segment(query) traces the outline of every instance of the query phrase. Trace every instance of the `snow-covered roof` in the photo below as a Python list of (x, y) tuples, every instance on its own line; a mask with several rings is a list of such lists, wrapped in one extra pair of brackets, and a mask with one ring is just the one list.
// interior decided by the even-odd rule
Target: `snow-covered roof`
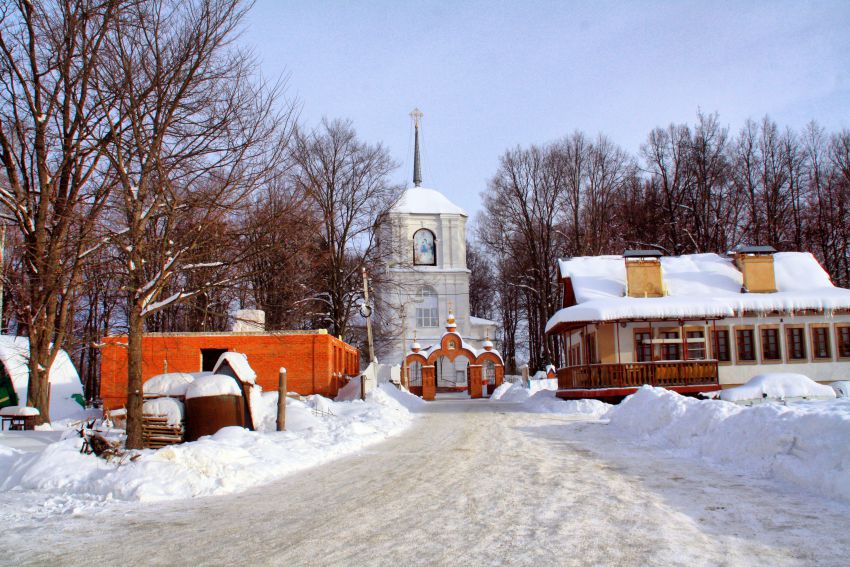
[(399, 200), (392, 209), (392, 213), (431, 214), (452, 214), (468, 216), (466, 212), (461, 208), (453, 203), (445, 196), (437, 190), (420, 187), (413, 187), (405, 190), (402, 194)]
[[(82, 396), (83, 391), (79, 376), (68, 354), (63, 349), (58, 354), (51, 367), (49, 381), (51, 386), (50, 393), (50, 419), (54, 420), (77, 417), (83, 408), (72, 396)], [(26, 405), (29, 380), (29, 338), (0, 335), (0, 360), (4, 365), (11, 379), (18, 398), (18, 405)]]
[(470, 324), (477, 326), (494, 326), (498, 324), (494, 321), (483, 318), (472, 316), (470, 316)]
[(558, 261), (561, 278), (569, 278), (575, 294), (577, 305), (561, 309), (548, 322), (547, 331), (562, 323), (649, 318), (667, 319), (713, 317), (729, 317), (745, 312), (826, 310), (850, 308), (850, 290), (835, 287), (825, 271), (811, 253), (785, 252), (773, 255), (777, 293), (742, 293), (743, 277), (731, 258), (713, 254), (696, 254), (661, 258), (662, 275), (666, 296), (658, 298), (626, 298), (626, 271), (623, 256), (580, 257)]
[(249, 364), (246, 355), (242, 353), (228, 351), (222, 354), (214, 367), (213, 372), (215, 374), (219, 373), (221, 366), (227, 363), (231, 368), (241, 382), (253, 384), (256, 382), (256, 373)]

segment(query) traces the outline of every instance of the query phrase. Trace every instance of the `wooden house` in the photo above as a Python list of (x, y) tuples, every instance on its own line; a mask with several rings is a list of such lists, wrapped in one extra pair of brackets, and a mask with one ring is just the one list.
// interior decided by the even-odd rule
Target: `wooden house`
[(743, 384), (754, 375), (772, 372), (796, 372), (823, 383), (850, 378), (850, 290), (835, 287), (816, 259), (810, 253), (778, 252), (769, 247), (740, 247), (726, 255), (698, 254), (669, 257), (654, 251), (628, 251), (622, 256), (579, 257), (558, 261), (563, 297), (562, 308), (548, 321), (546, 333), (557, 336), (563, 362), (557, 372), (560, 397), (614, 399), (628, 395), (644, 384), (666, 387), (686, 394)]

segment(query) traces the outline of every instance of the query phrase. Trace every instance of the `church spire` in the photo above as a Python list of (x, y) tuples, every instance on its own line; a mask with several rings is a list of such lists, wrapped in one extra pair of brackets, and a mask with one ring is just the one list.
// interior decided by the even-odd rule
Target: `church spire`
[(415, 188), (421, 186), (422, 179), (420, 157), (420, 149), (419, 132), (420, 120), (424, 114), (416, 107), (409, 115), (413, 118), (415, 131), (414, 164), (413, 179)]

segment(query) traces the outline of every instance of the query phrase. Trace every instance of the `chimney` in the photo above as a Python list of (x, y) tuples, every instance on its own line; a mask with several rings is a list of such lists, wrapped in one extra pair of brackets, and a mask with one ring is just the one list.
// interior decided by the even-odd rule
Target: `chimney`
[(232, 332), (261, 332), (265, 331), (265, 314), (263, 310), (241, 309), (236, 311), (232, 314), (234, 321), (232, 328)]
[(660, 259), (662, 254), (655, 250), (628, 250), (624, 253), (627, 281), (627, 297), (664, 297), (664, 292)]
[(776, 251), (772, 246), (738, 246), (731, 253), (735, 260), (736, 265), (743, 275), (743, 287), (742, 291), (750, 293), (772, 293), (777, 291), (775, 280), (774, 259), (773, 255)]

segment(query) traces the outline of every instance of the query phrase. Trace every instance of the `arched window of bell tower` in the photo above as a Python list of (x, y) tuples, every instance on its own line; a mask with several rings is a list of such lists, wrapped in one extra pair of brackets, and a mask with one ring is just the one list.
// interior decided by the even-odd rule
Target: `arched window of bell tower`
[(436, 239), (434, 233), (427, 229), (423, 228), (416, 231), (413, 236), (413, 255), (414, 265), (436, 266)]

